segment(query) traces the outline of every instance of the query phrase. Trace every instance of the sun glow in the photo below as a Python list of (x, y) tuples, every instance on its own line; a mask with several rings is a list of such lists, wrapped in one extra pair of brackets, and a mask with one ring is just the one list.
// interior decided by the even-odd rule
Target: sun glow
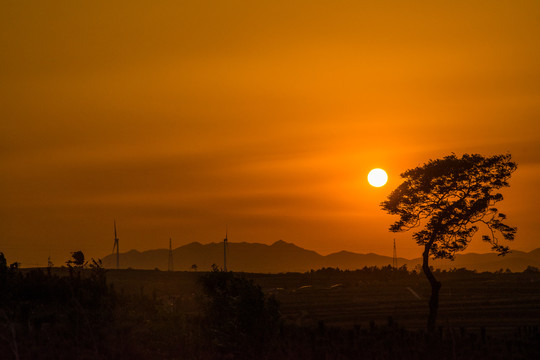
[(372, 170), (371, 170), (368, 175), (368, 180), (369, 184), (375, 187), (381, 187), (385, 185), (388, 179), (388, 175), (387, 174), (383, 169), (377, 168)]

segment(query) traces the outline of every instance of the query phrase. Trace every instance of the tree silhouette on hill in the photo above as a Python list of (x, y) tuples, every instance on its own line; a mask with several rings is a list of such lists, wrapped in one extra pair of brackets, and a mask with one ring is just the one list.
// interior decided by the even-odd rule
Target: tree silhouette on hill
[(495, 204), (503, 200), (503, 196), (495, 190), (509, 186), (508, 181), (517, 166), (511, 159), (510, 154), (487, 157), (476, 154), (464, 154), (461, 158), (453, 154), (440, 159), (432, 160), (422, 166), (408, 170), (401, 175), (405, 181), (395, 189), (381, 205), (382, 209), (393, 215), (398, 215), (399, 219), (389, 227), (391, 232), (407, 231), (423, 225), (421, 229), (413, 234), (415, 241), (424, 248), (422, 268), (431, 286), (430, 310), (427, 325), (428, 331), (433, 332), (435, 328), (441, 284), (435, 277), (429, 265), (429, 257), (453, 260), (456, 253), (465, 249), (482, 225), (487, 232), (481, 239), (491, 244), (493, 250), (504, 256), (510, 249), (499, 243), (499, 236), (506, 240), (513, 240), (517, 229), (505, 224), (506, 216), (498, 211)]

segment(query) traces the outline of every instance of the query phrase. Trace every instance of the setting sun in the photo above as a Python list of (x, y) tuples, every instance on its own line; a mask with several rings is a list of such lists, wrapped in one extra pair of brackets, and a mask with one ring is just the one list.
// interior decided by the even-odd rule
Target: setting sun
[(387, 173), (382, 169), (378, 168), (371, 170), (368, 175), (368, 180), (369, 184), (375, 187), (381, 187), (385, 185), (388, 179)]

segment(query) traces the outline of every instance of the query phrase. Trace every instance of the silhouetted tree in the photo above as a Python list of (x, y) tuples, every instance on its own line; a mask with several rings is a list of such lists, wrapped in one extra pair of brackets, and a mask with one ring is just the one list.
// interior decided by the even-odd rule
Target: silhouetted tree
[(260, 287), (252, 281), (231, 272), (226, 272), (216, 269), (200, 277), (199, 282), (204, 296), (202, 301), (205, 332), (211, 340), (212, 345), (220, 352), (224, 354), (236, 354), (234, 358), (243, 359), (260, 358), (272, 343), (273, 338), (275, 337), (280, 316), (278, 301), (272, 296), (265, 296)]
[(74, 265), (74, 266), (83, 267), (85, 264), (85, 257), (83, 252), (81, 251), (76, 251), (71, 253), (72, 255), (72, 259), (70, 259), (65, 263), (69, 266)]
[(424, 224), (421, 229), (412, 235), (417, 244), (424, 247), (422, 268), (431, 286), (430, 309), (427, 327), (431, 333), (435, 328), (441, 283), (435, 278), (429, 264), (429, 257), (453, 260), (456, 253), (465, 249), (478, 229), (478, 225), (484, 224), (489, 233), (481, 238), (492, 245), (492, 249), (503, 256), (509, 251), (508, 247), (499, 244), (497, 235), (501, 235), (506, 240), (513, 240), (517, 229), (502, 222), (507, 218), (493, 206), (503, 200), (503, 196), (494, 190), (509, 186), (508, 180), (517, 167), (510, 154), (487, 157), (476, 154), (465, 154), (460, 158), (453, 154), (440, 159), (432, 160), (422, 166), (408, 170), (400, 175), (405, 181), (389, 195), (387, 200), (381, 203), (381, 207), (389, 213), (401, 217), (389, 227), (392, 232), (406, 231)]
[(192, 264), (192, 267), (191, 265), (192, 270), (197, 271), (198, 267), (196, 264)]
[(537, 267), (533, 266), (529, 266), (522, 272), (527, 273), (539, 273), (540, 271), (540, 269)]

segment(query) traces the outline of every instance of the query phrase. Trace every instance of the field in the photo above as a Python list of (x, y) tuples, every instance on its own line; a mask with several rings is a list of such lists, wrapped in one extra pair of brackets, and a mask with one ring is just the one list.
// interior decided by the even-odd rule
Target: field
[(442, 283), (438, 332), (429, 334), (425, 330), (430, 289), (423, 275), (406, 269), (376, 268), (349, 271), (327, 268), (306, 273), (266, 274), (211, 272), (170, 272), (142, 270), (105, 270), (101, 266), (39, 269), (21, 269), (3, 264), (0, 272), (0, 358), (25, 359), (264, 359), (447, 359), (540, 359), (540, 272), (533, 268), (521, 273), (478, 273), (464, 270), (434, 271)]
[[(265, 293), (274, 295), (280, 302), (282, 315), (287, 321), (304, 326), (315, 326), (320, 320), (330, 326), (349, 328), (360, 325), (364, 327), (382, 325), (394, 322), (407, 329), (424, 329), (427, 316), (430, 287), (422, 274), (386, 271), (374, 269), (348, 272), (327, 269), (308, 273), (266, 274), (243, 274), (261, 287)], [(491, 334), (511, 332), (520, 327), (538, 327), (540, 323), (540, 274), (535, 272), (511, 273), (476, 273), (470, 271), (436, 272), (442, 284), (438, 325), (447, 328), (478, 330), (483, 328)], [(135, 294), (140, 293), (157, 298), (179, 298), (187, 309), (196, 303), (197, 279), (203, 273), (191, 272), (173, 272), (130, 270), (108, 270), (107, 277), (118, 292)]]

